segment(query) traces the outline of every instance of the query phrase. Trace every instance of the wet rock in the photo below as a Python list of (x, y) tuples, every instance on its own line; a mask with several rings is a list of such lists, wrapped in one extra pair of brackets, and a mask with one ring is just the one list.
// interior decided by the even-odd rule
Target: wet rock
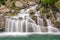
[(47, 27), (47, 23), (45, 18), (43, 18), (43, 23), (45, 27)]
[(55, 18), (51, 18), (50, 16), (49, 20), (50, 19), (53, 24), (55, 24), (53, 23), (57, 20)]
[(60, 13), (56, 13), (57, 21), (60, 21)]
[(56, 21), (55, 21), (54, 25), (58, 28), (60, 28), (60, 22)]
[(36, 9), (38, 12), (40, 10), (41, 6), (41, 4), (39, 4)]
[(32, 18), (36, 23), (37, 25), (37, 16), (33, 15)]
[(3, 29), (5, 26), (5, 18), (3, 14), (0, 14), (0, 29)]

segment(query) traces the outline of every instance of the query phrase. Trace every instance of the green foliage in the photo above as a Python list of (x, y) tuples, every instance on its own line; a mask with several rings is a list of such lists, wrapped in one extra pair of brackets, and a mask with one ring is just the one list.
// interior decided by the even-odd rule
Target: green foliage
[(47, 4), (55, 4), (53, 3), (59, 0), (39, 0), (42, 2), (40, 3)]
[(0, 0), (0, 4), (4, 4), (3, 5), (5, 4), (5, 0)]

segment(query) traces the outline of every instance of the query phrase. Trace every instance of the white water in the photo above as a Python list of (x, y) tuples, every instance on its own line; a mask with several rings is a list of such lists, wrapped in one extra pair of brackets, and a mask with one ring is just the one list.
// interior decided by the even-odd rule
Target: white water
[[(22, 9), (18, 15), (14, 16), (9, 18), (10, 17), (6, 17), (5, 27), (5, 31), (8, 32), (43, 32), (44, 31), (45, 32), (46, 31), (46, 27), (44, 27), (43, 20), (43, 19), (38, 16), (40, 16), (39, 11), (37, 13), (36, 8), (38, 5), (34, 5), (36, 6), (33, 6), (27, 9)], [(57, 28), (53, 27), (51, 21), (47, 19), (46, 19), (48, 27), (47, 26), (48, 32), (55, 32), (53, 31), (59, 32), (59, 30)], [(29, 15), (29, 10), (31, 10), (31, 9), (35, 11), (36, 11), (35, 14), (37, 17), (37, 25), (36, 22), (34, 20), (33, 21)]]
[(52, 32), (59, 32), (59, 30), (53, 26), (52, 22), (48, 19), (46, 19), (48, 27), (48, 31), (49, 33)]

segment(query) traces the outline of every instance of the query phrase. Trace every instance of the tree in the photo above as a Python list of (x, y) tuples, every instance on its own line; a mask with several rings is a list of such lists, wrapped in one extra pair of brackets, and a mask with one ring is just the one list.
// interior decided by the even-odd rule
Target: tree
[(5, 5), (5, 0), (0, 0), (0, 4), (1, 4)]

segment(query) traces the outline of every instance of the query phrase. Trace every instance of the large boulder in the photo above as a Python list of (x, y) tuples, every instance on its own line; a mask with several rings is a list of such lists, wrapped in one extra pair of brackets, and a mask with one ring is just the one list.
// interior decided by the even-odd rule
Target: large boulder
[(23, 7), (23, 3), (19, 1), (16, 1), (15, 4), (16, 7), (22, 8)]

